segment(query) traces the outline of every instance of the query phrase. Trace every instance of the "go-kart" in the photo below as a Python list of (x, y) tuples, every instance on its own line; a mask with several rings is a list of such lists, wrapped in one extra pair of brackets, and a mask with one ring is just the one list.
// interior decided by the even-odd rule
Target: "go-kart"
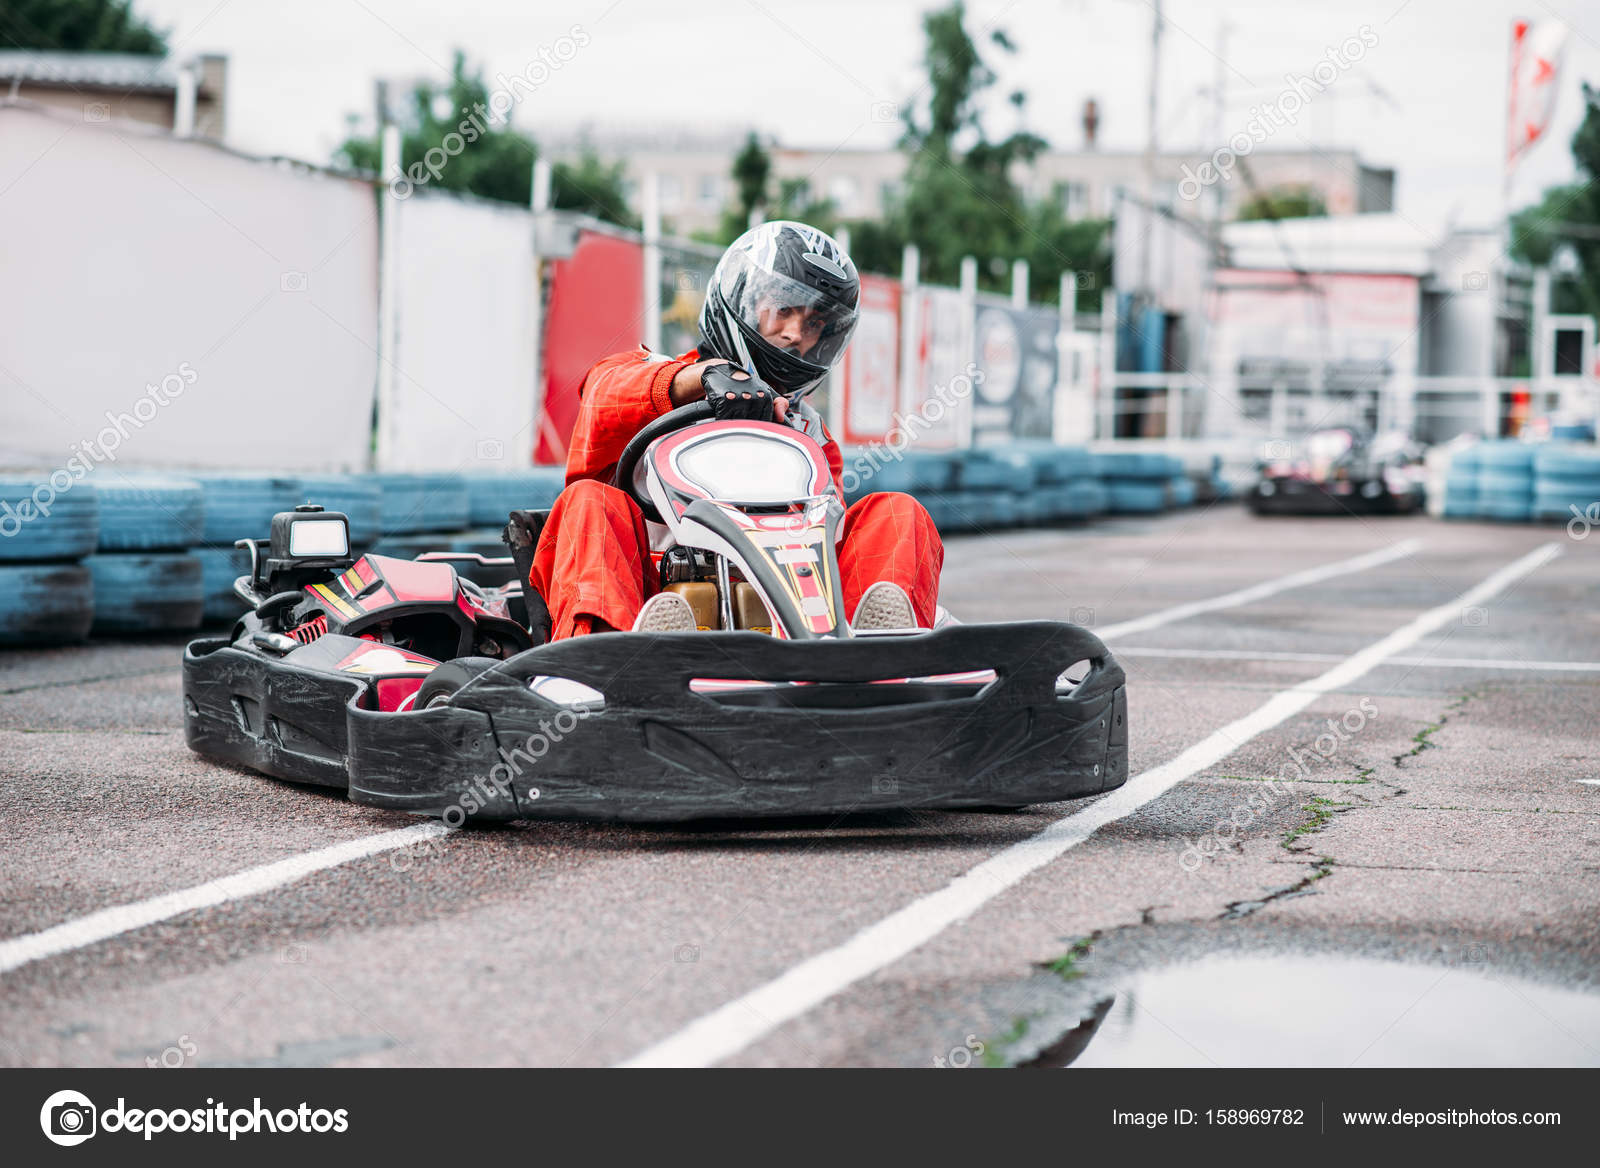
[(835, 543), (843, 511), (822, 448), (783, 423), (717, 421), (702, 401), (656, 418), (628, 444), (613, 480), (672, 535), (659, 563), (663, 587), (685, 595), (701, 630), (669, 633), (613, 632), (551, 641), (544, 599), (516, 582), (490, 588), (473, 582), (474, 571), (513, 564), (524, 582), (547, 512), (513, 511), (506, 528), (510, 558), (431, 553), (412, 560), (350, 553), (345, 517), (310, 506), (276, 516), (267, 546), (247, 540), (253, 567), (234, 587), (249, 608), (228, 637), (197, 639), (186, 648), (183, 667), (187, 741), (196, 752), (282, 778), (343, 788), (355, 802), (442, 816), (449, 822), (550, 818), (644, 821), (827, 814), (890, 808), (1013, 807), (1090, 795), (1119, 786), (1128, 778), (1124, 673), (1100, 640), (1081, 627), (1048, 621), (961, 625), (942, 611), (935, 629), (855, 631), (846, 619)]
[(1257, 465), (1258, 476), (1247, 496), (1248, 506), (1255, 515), (1373, 515), (1414, 513), (1424, 506), (1424, 470), (1419, 451), (1402, 433), (1374, 437), (1355, 427), (1334, 427), (1311, 432), (1298, 453), (1288, 441), (1271, 444), (1284, 448), (1281, 457), (1261, 459)]

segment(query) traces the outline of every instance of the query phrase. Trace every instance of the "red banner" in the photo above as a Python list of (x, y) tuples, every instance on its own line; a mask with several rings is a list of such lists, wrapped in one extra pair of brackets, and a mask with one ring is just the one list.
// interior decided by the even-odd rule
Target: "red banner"
[(601, 358), (640, 345), (643, 327), (643, 248), (638, 242), (585, 231), (570, 258), (550, 261), (551, 275), (546, 311), (543, 355), (544, 401), (533, 459), (538, 465), (564, 464), (579, 405), (578, 391), (589, 369)]

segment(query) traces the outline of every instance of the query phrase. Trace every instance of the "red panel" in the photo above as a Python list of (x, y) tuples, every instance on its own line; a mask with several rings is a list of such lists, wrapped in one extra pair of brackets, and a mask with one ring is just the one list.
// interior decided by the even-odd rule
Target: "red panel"
[(578, 409), (578, 391), (588, 370), (601, 358), (639, 345), (643, 326), (643, 250), (640, 242), (583, 231), (572, 257), (551, 262), (552, 273), (544, 327), (544, 401), (533, 461), (546, 465), (564, 465)]
[(844, 358), (840, 406), (838, 413), (840, 436), (845, 444), (864, 444), (886, 441), (895, 427), (894, 414), (899, 400), (901, 295), (899, 282), (888, 277), (861, 274), (861, 320)]
[(380, 679), (377, 683), (378, 707), (381, 711), (394, 712), (404, 708), (421, 687), (424, 678), (420, 677)]

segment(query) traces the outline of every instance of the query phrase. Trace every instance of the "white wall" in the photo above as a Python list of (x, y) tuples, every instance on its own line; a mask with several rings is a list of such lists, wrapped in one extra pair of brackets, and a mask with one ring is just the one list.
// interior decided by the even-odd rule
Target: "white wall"
[(394, 398), (380, 444), (384, 470), (500, 470), (531, 466), (538, 402), (535, 382), (534, 313), (537, 288), (530, 212), (447, 196), (420, 193), (387, 204), (396, 212), (397, 314)]
[[(118, 466), (359, 469), (367, 463), (376, 365), (377, 238), (374, 196), (368, 183), (243, 158), (216, 147), (126, 123), (94, 123), (25, 106), (0, 106), (0, 394), (6, 424), (0, 430), (0, 466), (54, 468), (82, 443), (103, 438)], [(182, 367), (187, 385), (130, 415), (139, 401)], [(109, 413), (128, 416), (117, 439), (104, 439)]]

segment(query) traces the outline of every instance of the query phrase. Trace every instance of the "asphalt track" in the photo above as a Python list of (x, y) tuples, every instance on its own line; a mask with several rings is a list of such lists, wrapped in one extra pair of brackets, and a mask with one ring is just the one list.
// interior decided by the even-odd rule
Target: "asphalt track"
[[(1104, 634), (1129, 672), (1132, 782), (1113, 796), (1004, 814), (909, 813), (763, 825), (721, 823), (645, 830), (542, 822), (452, 832), (199, 760), (185, 748), (179, 717), (178, 640), (0, 654), (0, 1057), (3, 1065), (934, 1065), (978, 1035), (993, 1059), (1024, 1062), (1077, 1024), (1100, 987), (1153, 967), (1221, 953), (1309, 953), (1397, 960), (1600, 993), (1600, 543), (1558, 528), (1388, 520), (1266, 520), (1223, 506), (1152, 519), (951, 539), (941, 599), (964, 620), (1071, 618)], [(1084, 978), (1069, 982), (1043, 968), (1075, 947)], [(1400, 1020), (1377, 1008), (1362, 1019), (1376, 1042)], [(1593, 1039), (1577, 1034), (1572, 1060), (1600, 1062)]]

